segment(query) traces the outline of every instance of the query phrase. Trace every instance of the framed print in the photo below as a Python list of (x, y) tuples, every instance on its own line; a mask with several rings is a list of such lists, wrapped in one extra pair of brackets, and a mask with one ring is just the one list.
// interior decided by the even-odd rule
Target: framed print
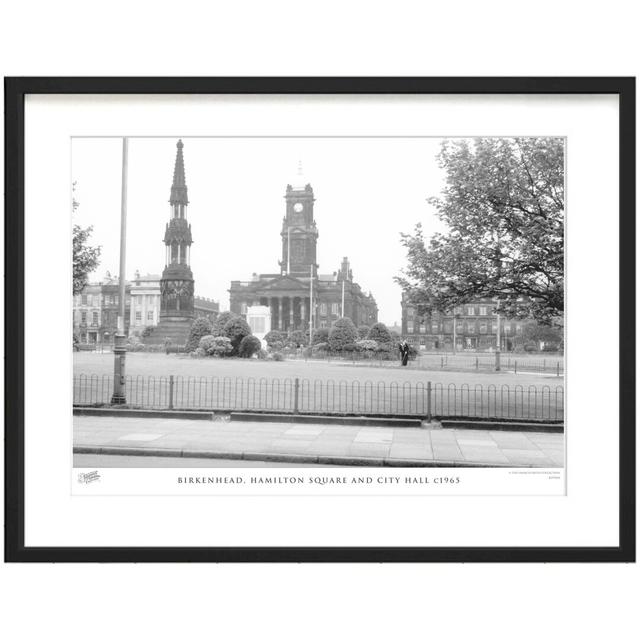
[(8, 561), (439, 562), (635, 561), (635, 80), (631, 78), (6, 78), (5, 83), (6, 249), (6, 557)]

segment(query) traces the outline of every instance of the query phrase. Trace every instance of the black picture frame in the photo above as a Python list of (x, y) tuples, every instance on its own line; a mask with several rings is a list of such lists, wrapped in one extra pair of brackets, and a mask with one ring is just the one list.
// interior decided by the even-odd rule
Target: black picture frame
[[(5, 77), (5, 466), (5, 562), (20, 562), (634, 562), (636, 533), (635, 488), (635, 193), (635, 77), (229, 77)], [(24, 107), (27, 94), (536, 94), (615, 94), (619, 97), (620, 293), (620, 348), (619, 493), (619, 545), (610, 547), (215, 547), (26, 547), (24, 537), (25, 504), (24, 499), (24, 339), (24, 271), (25, 249), (24, 220), (25, 130)]]

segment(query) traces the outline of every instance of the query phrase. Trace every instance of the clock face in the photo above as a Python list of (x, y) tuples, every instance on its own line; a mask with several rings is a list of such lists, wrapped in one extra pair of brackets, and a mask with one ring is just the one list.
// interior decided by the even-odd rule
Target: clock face
[(303, 208), (303, 204), (299, 202), (296, 202), (294, 206), (294, 211), (298, 213), (302, 212)]

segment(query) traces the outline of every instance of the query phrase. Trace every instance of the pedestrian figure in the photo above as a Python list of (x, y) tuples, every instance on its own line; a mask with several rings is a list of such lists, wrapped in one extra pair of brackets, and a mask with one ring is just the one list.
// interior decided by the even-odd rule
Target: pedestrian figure
[(401, 359), (402, 366), (407, 366), (409, 354), (409, 346), (406, 340), (402, 340), (399, 346), (399, 348)]

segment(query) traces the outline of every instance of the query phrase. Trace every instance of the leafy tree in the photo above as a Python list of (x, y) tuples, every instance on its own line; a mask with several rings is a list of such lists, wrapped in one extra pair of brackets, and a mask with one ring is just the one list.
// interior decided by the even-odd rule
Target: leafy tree
[(241, 341), (246, 336), (251, 335), (251, 330), (247, 322), (242, 318), (238, 316), (228, 319), (228, 321), (224, 326), (224, 336), (230, 339), (233, 351), (233, 355), (237, 355)]
[(563, 342), (563, 331), (561, 327), (557, 326), (548, 326), (532, 322), (526, 324), (523, 328), (523, 338), (525, 342), (533, 342), (537, 343), (542, 342), (558, 346)]
[(343, 317), (338, 319), (333, 325), (330, 331), (328, 340), (329, 346), (332, 351), (345, 351), (355, 349), (355, 343), (358, 338), (358, 333), (351, 319), (347, 317)]
[(325, 343), (328, 342), (329, 334), (329, 328), (324, 327), (314, 329), (313, 336), (312, 345), (317, 345), (321, 343)]
[(73, 229), (73, 294), (76, 295), (82, 292), (88, 282), (88, 275), (95, 270), (99, 264), (99, 259), (101, 252), (101, 247), (97, 246), (93, 247), (88, 244), (88, 240), (93, 230), (92, 226), (84, 228), (74, 224)]
[(260, 340), (256, 336), (248, 335), (243, 337), (240, 343), (238, 351), (239, 356), (245, 358), (249, 358), (260, 351), (262, 344)]
[(373, 340), (379, 343), (383, 344), (390, 343), (392, 339), (391, 333), (384, 323), (379, 322), (373, 325), (370, 329), (367, 336), (367, 340)]
[(436, 233), (426, 242), (421, 225), (416, 226), (414, 234), (402, 234), (402, 243), (407, 250), (408, 265), (397, 281), (409, 295), (409, 300), (423, 316), (434, 310), (445, 312), (456, 306), (482, 297), (496, 299), (500, 312), (509, 317), (532, 317), (542, 323), (550, 323), (554, 317), (562, 316), (564, 308), (564, 146), (561, 138), (477, 138), (470, 144), (467, 140), (444, 141), (439, 156), (440, 166), (444, 170), (446, 184), (441, 198), (429, 199), (448, 228), (447, 233)]
[(211, 335), (216, 336), (225, 336), (224, 328), (227, 323), (230, 319), (237, 318), (240, 317), (230, 311), (225, 311), (218, 314), (212, 323)]
[(365, 325), (362, 325), (357, 328), (358, 334), (359, 339), (364, 340), (362, 339), (366, 339), (369, 333), (370, 329), (370, 327)]
[(193, 322), (190, 329), (190, 333), (187, 341), (185, 349), (187, 352), (191, 352), (198, 348), (200, 340), (203, 336), (208, 336), (212, 334), (212, 323), (207, 317), (198, 317)]

